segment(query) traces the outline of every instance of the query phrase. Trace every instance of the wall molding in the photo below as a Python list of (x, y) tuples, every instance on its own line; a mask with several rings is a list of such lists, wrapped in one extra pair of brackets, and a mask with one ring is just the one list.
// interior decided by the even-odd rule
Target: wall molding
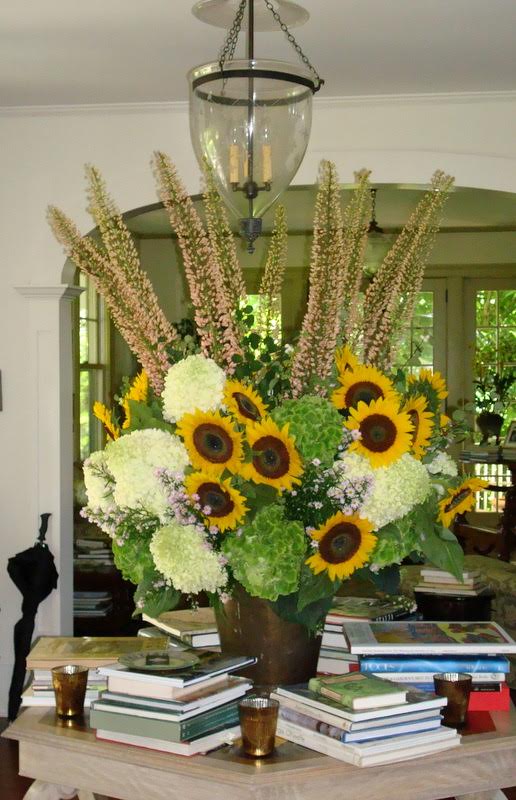
[(15, 286), (14, 289), (21, 295), (30, 298), (53, 299), (63, 299), (72, 300), (80, 296), (84, 290), (83, 287), (64, 284), (56, 285), (37, 285)]
[[(314, 97), (314, 110), (346, 108), (351, 106), (425, 104), (465, 104), (499, 102), (516, 102), (516, 90), (496, 90), (498, 91), (418, 93)], [(96, 115), (124, 115), (147, 114), (188, 114), (189, 104), (187, 100), (174, 101), (134, 102), (83, 104), (59, 104), (19, 106), (0, 106), (0, 117), (10, 117)]]

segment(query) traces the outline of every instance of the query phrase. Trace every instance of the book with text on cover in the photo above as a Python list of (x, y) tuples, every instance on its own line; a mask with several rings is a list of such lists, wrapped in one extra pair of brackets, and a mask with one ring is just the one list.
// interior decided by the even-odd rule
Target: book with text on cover
[(400, 705), (406, 701), (407, 690), (388, 680), (384, 680), (372, 675), (368, 675), (358, 672), (353, 672), (345, 675), (311, 678), (308, 685), (310, 690), (325, 697), (329, 698), (354, 711), (372, 708)]
[(28, 655), (26, 665), (28, 670), (39, 669), (48, 670), (55, 666), (66, 664), (74, 664), (89, 667), (103, 666), (114, 662), (122, 655), (137, 652), (144, 652), (168, 647), (166, 637), (151, 640), (141, 637), (88, 637), (42, 636), (36, 642)]
[(516, 653), (516, 642), (495, 622), (440, 622), (408, 621), (406, 622), (382, 622), (378, 623), (354, 622), (344, 623), (344, 634), (352, 653), (367, 655), (401, 654), (442, 655), (450, 654), (465, 655), (470, 653), (491, 655)]

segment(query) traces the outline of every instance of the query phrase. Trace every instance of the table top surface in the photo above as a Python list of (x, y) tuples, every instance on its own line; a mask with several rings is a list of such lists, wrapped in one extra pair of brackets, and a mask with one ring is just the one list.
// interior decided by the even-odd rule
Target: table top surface
[(481, 759), (495, 751), (510, 754), (516, 769), (516, 712), (514, 708), (509, 712), (477, 712), (476, 719), (484, 733), (467, 732), (458, 748), (412, 760), (385, 766), (360, 769), (280, 739), (273, 756), (266, 759), (250, 759), (243, 754), (238, 742), (207, 754), (190, 757), (182, 757), (141, 748), (97, 740), (93, 729), (89, 728), (87, 716), (78, 721), (66, 721), (57, 719), (53, 708), (28, 708), (4, 731), (3, 736), (24, 743), (56, 747), (63, 758), (66, 751), (95, 756), (113, 761), (163, 770), (173, 774), (248, 785), (282, 782), (322, 776), (351, 777), (351, 773), (367, 774), (371, 777), (378, 770), (384, 779), (401, 770), (410, 771), (409, 765), (425, 766), (431, 770), (445, 770), (447, 764)]

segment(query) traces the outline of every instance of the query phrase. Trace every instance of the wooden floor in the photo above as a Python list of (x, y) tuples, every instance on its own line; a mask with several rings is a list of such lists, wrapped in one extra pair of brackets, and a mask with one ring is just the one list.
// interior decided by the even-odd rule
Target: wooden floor
[[(32, 782), (31, 780), (18, 775), (18, 743), (12, 740), (0, 739), (0, 800), (22, 800), (26, 791)], [(516, 800), (516, 788), (505, 789), (504, 792), (508, 800)], [(4, 729), (7, 725), (7, 720), (0, 718), (0, 731)], [(447, 800), (453, 800), (452, 797)]]

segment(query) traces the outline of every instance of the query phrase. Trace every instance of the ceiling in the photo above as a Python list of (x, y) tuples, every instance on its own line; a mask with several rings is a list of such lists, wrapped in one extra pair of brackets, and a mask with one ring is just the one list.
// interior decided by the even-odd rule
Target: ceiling
[[(442, 232), (467, 233), (486, 232), (516, 232), (516, 194), (477, 189), (459, 188), (452, 192), (445, 207), (444, 215), (440, 228)], [(405, 224), (424, 192), (420, 187), (385, 185), (377, 188), (376, 216), (379, 224), (386, 232), (397, 232)], [(316, 192), (316, 186), (292, 186), (282, 195), (281, 202), (285, 205), (290, 233), (303, 232), (311, 228), (312, 224)], [(168, 213), (164, 209), (153, 206), (148, 209), (135, 210), (125, 217), (131, 231), (140, 237), (151, 237), (168, 236), (172, 235)], [(274, 207), (264, 215), (264, 232), (272, 229)], [(345, 187), (342, 191), (342, 205), (349, 201), (351, 192)], [(231, 219), (233, 226), (238, 229), (237, 220)]]
[[(0, 106), (93, 104), (187, 100), (186, 71), (193, 66), (217, 58), (224, 31), (199, 22), (191, 13), (192, 0), (87, 0), (2, 0), (0, 7)], [(334, 96), (509, 90), (516, 89), (516, 0), (299, 0), (312, 16), (306, 25), (295, 30), (296, 37), (326, 82), (321, 94)], [(288, 59), (295, 58), (281, 32), (257, 34), (256, 56)]]

